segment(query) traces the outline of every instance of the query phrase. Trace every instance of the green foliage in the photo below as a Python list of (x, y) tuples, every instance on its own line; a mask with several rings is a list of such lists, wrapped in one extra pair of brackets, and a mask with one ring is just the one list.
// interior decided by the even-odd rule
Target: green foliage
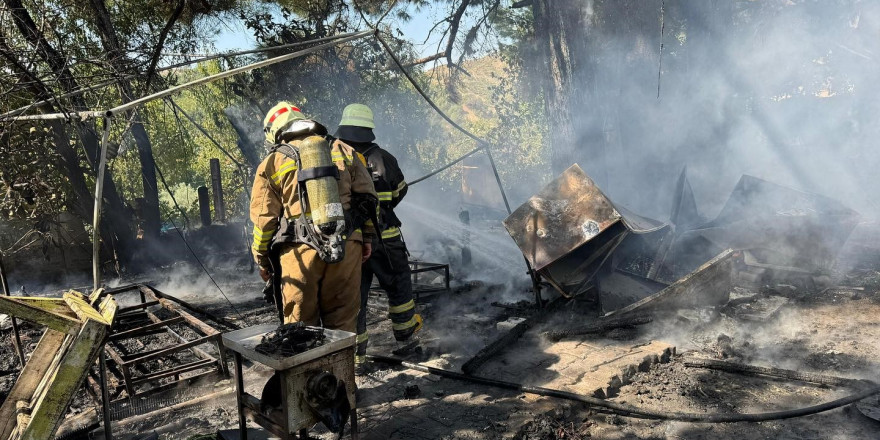
[(60, 159), (52, 147), (52, 139), (49, 127), (39, 122), (6, 126), (0, 132), (0, 154), (3, 158), (3, 165), (0, 169), (0, 190), (4, 191), (0, 203), (0, 216), (7, 218), (43, 219), (52, 217), (63, 209), (67, 194), (63, 175), (56, 165)]
[(159, 196), (160, 204), (160, 210), (163, 219), (172, 224), (182, 228), (188, 225), (191, 227), (198, 225), (199, 219), (198, 193), (197, 188), (184, 182), (180, 182), (170, 187), (174, 195), (174, 200), (168, 191), (160, 192)]
[[(195, 206), (183, 206), (178, 190), (194, 194), (199, 185), (211, 188), (210, 159), (219, 158), (227, 218), (242, 218), (248, 210), (244, 199), (250, 187), (247, 169), (238, 166), (245, 163), (237, 144), (237, 135), (222, 113), (223, 109), (238, 103), (240, 99), (229, 90), (229, 84), (225, 82), (215, 82), (191, 89), (171, 98), (184, 112), (179, 111), (166, 101), (154, 101), (147, 104), (139, 114), (150, 136), (157, 167), (194, 226), (198, 225), (197, 196), (194, 200)], [(120, 133), (124, 145), (131, 145), (114, 163), (118, 184), (129, 199), (138, 197), (142, 190), (139, 160), (131, 136)], [(178, 71), (174, 81), (184, 82), (220, 72), (223, 68), (217, 60), (199, 64), (191, 69)], [(160, 179), (158, 183), (163, 219), (173, 218), (178, 227), (182, 225), (179, 212), (171, 203), (171, 196)], [(205, 135), (191, 122), (187, 119), (183, 112), (200, 125), (210, 136)], [(228, 157), (211, 139), (217, 142), (232, 158)]]

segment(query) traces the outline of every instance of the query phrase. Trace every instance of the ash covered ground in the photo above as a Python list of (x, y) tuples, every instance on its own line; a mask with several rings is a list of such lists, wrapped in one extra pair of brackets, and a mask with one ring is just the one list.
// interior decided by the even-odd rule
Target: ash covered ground
[[(584, 297), (561, 301), (555, 310), (475, 373), (481, 376), (586, 394), (596, 386), (608, 392), (610, 401), (661, 411), (707, 413), (752, 413), (792, 409), (837, 399), (853, 392), (844, 388), (688, 367), (684, 363), (691, 358), (716, 359), (858, 379), (876, 379), (880, 364), (880, 250), (852, 243), (844, 249), (836, 269), (823, 284), (790, 285), (790, 281), (734, 288), (731, 302), (722, 307), (685, 309), (663, 316), (646, 325), (602, 334), (572, 337), (556, 342), (544, 338), (544, 332), (583, 325), (598, 317), (595, 303)], [(359, 418), (362, 439), (579, 439), (584, 438), (631, 439), (793, 438), (877, 439), (880, 423), (863, 416), (852, 405), (815, 415), (785, 420), (756, 423), (703, 424), (639, 419), (617, 415), (577, 403), (457, 381), (406, 369), (382, 366), (358, 380)], [(424, 363), (458, 372), (464, 362), (509, 327), (504, 324), (535, 312), (527, 306), (531, 293), (485, 283), (472, 289), (438, 295), (419, 307), (427, 326), (420, 336), (425, 349)], [(258, 278), (243, 260), (231, 260), (209, 267), (229, 300), (192, 264), (182, 263), (118, 282), (145, 282), (238, 324), (252, 325), (276, 321), (274, 309), (262, 302)], [(114, 423), (114, 433), (124, 439), (155, 432), (162, 438), (184, 439), (238, 426), (233, 393), (220, 393), (216, 398), (185, 409)], [(388, 354), (397, 347), (392, 337), (384, 294), (370, 298), (371, 354)], [(0, 397), (5, 398), (18, 373), (8, 319), (4, 319), (0, 336)], [(248, 391), (257, 396), (271, 372), (253, 364), (244, 366)], [(194, 385), (191, 391), (204, 395), (230, 389), (230, 379)], [(98, 404), (84, 389), (78, 393), (69, 412), (72, 416)], [(23, 323), (23, 340), (26, 350), (32, 350), (42, 331)], [(641, 360), (664, 347), (674, 347), (672, 356), (645, 365)], [(312, 434), (320, 438), (336, 438), (319, 426)], [(618, 380), (613, 386), (606, 383), (612, 375)], [(45, 294), (56, 295), (61, 291), (49, 289)]]

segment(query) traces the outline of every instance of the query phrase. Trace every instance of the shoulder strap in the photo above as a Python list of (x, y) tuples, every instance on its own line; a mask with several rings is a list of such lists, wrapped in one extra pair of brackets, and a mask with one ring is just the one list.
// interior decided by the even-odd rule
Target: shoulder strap
[(274, 152), (279, 152), (291, 159), (298, 162), (299, 158), (298, 150), (290, 144), (283, 143), (281, 144), (276, 144), (271, 151)]

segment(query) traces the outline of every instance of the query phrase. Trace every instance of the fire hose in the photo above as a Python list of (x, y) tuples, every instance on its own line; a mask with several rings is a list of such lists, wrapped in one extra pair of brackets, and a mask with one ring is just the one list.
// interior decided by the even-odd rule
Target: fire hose
[(621, 416), (648, 419), (702, 423), (758, 422), (787, 419), (819, 413), (851, 404), (880, 393), (880, 385), (875, 385), (845, 397), (816, 405), (796, 409), (761, 413), (740, 414), (736, 413), (687, 413), (660, 411), (640, 408), (628, 405), (616, 403), (597, 398), (559, 390), (532, 386), (469, 375), (409, 362), (391, 357), (367, 355), (368, 359), (390, 365), (397, 365), (413, 370), (437, 375), (442, 377), (537, 395), (562, 399), (584, 403), (593, 407), (603, 408)]

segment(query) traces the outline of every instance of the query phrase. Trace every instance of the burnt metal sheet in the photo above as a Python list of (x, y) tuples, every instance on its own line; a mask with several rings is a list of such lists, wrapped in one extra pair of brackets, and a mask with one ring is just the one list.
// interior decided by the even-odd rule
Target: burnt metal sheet
[(863, 415), (875, 421), (880, 422), (880, 396), (874, 395), (860, 401), (855, 404), (856, 409)]
[(676, 230), (681, 231), (686, 231), (706, 222), (706, 219), (701, 216), (697, 208), (694, 193), (687, 177), (687, 167), (684, 166), (677, 182), (670, 214), (670, 222), (675, 225)]
[(576, 163), (551, 182), (503, 221), (504, 225), (513, 239), (534, 268), (539, 270), (568, 254), (600, 234), (621, 220), (621, 215), (593, 181), (592, 181)]
[(727, 303), (732, 285), (732, 274), (735, 268), (742, 260), (742, 253), (730, 250), (726, 250), (716, 257), (702, 265), (698, 269), (658, 292), (621, 309), (609, 312), (606, 316), (613, 315), (617, 316), (640, 311), (699, 306), (721, 305)]
[(635, 213), (624, 206), (615, 203), (614, 206), (621, 216), (623, 222), (626, 226), (629, 232), (636, 234), (646, 234), (655, 232), (660, 230), (669, 225), (664, 222), (645, 217)]
[(553, 284), (556, 289), (562, 291), (569, 297), (583, 293), (593, 287), (590, 283), (628, 234), (624, 222), (617, 222), (600, 234), (559, 259), (553, 262), (539, 271), (542, 276)]
[(830, 266), (858, 222), (859, 214), (833, 199), (792, 189), (751, 176), (743, 175), (719, 214), (714, 220), (696, 229), (682, 233), (681, 244), (686, 246), (688, 241), (699, 238), (719, 248), (748, 249), (759, 250), (766, 263), (817, 269)]

